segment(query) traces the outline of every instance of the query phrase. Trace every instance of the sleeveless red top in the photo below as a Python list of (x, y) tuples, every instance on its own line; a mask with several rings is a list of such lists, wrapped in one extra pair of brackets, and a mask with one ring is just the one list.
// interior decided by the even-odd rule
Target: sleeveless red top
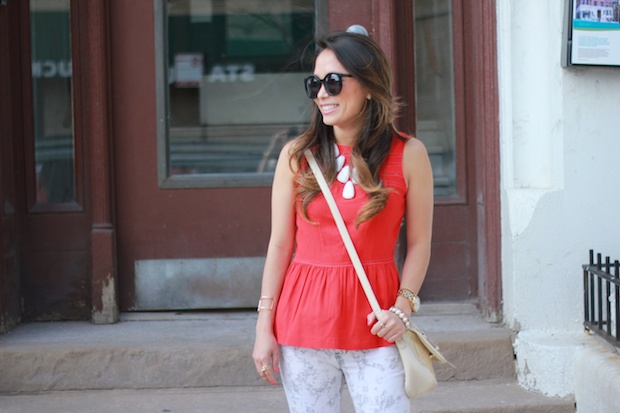
[[(371, 309), (343, 243), (323, 195), (318, 195), (308, 206), (308, 215), (313, 224), (308, 222), (298, 213), (296, 219), (296, 252), (285, 276), (283, 287), (276, 310), (274, 330), (279, 344), (300, 347), (354, 350), (368, 349), (392, 345), (388, 341), (371, 334), (366, 319)], [(359, 211), (369, 198), (359, 186), (355, 185), (355, 196), (351, 199), (343, 199), (344, 184), (335, 179), (331, 189), (380, 305), (386, 309), (393, 305), (400, 284), (399, 276), (394, 260), (394, 252), (405, 208), (406, 184), (403, 173), (402, 160), (405, 141), (394, 135), (390, 152), (380, 171), (380, 176), (385, 187), (394, 189), (389, 195), (386, 207), (378, 214), (356, 228), (355, 223)], [(345, 165), (350, 165), (350, 147), (338, 145), (340, 151), (345, 157)]]

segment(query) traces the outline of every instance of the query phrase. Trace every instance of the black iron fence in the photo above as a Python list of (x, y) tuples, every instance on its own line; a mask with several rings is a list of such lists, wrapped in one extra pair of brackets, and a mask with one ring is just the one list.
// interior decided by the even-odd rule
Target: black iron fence
[(594, 252), (590, 250), (589, 264), (583, 265), (584, 301), (585, 318), (584, 326), (592, 332), (597, 334), (616, 346), (620, 346), (620, 261), (616, 260), (612, 263), (610, 257), (606, 257), (604, 262), (600, 253), (596, 253), (596, 262)]

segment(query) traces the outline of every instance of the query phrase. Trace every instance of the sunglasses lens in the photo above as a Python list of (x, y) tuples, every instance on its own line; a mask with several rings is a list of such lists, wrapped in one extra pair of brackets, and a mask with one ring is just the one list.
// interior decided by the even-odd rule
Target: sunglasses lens
[(316, 99), (320, 90), (322, 85), (324, 85), (326, 93), (331, 96), (336, 96), (341, 92), (342, 88), (342, 75), (335, 73), (330, 73), (322, 80), (321, 80), (315, 76), (311, 76), (305, 79), (305, 88), (307, 96), (312, 99)]
[(337, 74), (331, 72), (324, 80), (325, 88), (327, 93), (331, 96), (337, 95), (341, 92), (342, 88), (342, 78)]
[(321, 86), (321, 82), (316, 76), (312, 76), (305, 79), (305, 88), (307, 96), (312, 99), (315, 99), (317, 96)]

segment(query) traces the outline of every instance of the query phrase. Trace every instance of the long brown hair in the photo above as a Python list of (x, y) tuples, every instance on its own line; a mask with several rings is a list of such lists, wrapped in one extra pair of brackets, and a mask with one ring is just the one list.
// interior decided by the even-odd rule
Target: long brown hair
[[(392, 74), (387, 58), (379, 46), (368, 36), (345, 32), (331, 32), (316, 40), (317, 56), (326, 49), (332, 50), (340, 62), (371, 96), (365, 106), (365, 121), (359, 138), (351, 149), (351, 164), (358, 170), (359, 186), (369, 195), (369, 200), (361, 210), (356, 221), (356, 226), (373, 217), (385, 207), (390, 190), (384, 187), (379, 176), (380, 169), (389, 153), (393, 135), (400, 136), (393, 123), (399, 108), (399, 102), (392, 94)], [(304, 159), (303, 152), (309, 148), (315, 148), (315, 156), (328, 182), (332, 183), (336, 176), (333, 126), (323, 124), (321, 113), (314, 104), (310, 127), (295, 142), (291, 149), (290, 159), (300, 165), (300, 171), (297, 175), (298, 193), (301, 201), (302, 215), (308, 220), (307, 207), (320, 191), (318, 184)]]

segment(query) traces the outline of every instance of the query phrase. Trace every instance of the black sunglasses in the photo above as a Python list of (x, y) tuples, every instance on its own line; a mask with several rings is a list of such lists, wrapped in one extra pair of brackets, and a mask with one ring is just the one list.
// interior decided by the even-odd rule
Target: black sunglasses
[(341, 92), (343, 83), (343, 77), (354, 77), (349, 74), (333, 73), (329, 73), (322, 79), (320, 79), (316, 76), (309, 76), (304, 80), (306, 95), (307, 93), (308, 98), (315, 99), (317, 97), (322, 85), (323, 85), (328, 95), (335, 96)]

